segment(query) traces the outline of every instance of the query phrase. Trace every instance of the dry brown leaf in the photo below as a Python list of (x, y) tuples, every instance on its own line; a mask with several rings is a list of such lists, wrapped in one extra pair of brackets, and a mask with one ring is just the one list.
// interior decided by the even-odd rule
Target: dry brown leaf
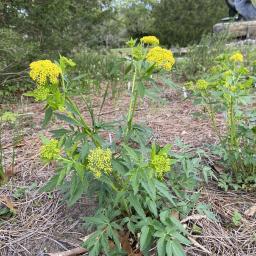
[(246, 213), (244, 213), (246, 217), (253, 217), (256, 213), (256, 205), (253, 205), (253, 206), (249, 208), (249, 209), (244, 212)]
[(14, 204), (11, 200), (10, 198), (5, 195), (4, 196), (0, 198), (0, 202), (4, 204), (12, 213), (16, 213), (16, 208), (15, 210)]
[(226, 169), (221, 165), (219, 165), (215, 163), (213, 166), (214, 169), (219, 173), (224, 173), (222, 172)]
[(13, 165), (11, 165), (6, 168), (5, 169), (5, 175), (9, 178), (15, 175), (15, 166)]
[(180, 215), (178, 211), (173, 210), (171, 213), (171, 216), (176, 218), (178, 221), (180, 219)]
[(129, 232), (125, 233), (124, 232), (120, 232), (119, 235), (119, 239), (121, 243), (121, 245), (123, 249), (124, 250), (126, 251), (128, 255), (133, 255), (132, 252), (133, 254), (133, 250), (130, 243), (129, 238), (129, 234), (130, 236)]

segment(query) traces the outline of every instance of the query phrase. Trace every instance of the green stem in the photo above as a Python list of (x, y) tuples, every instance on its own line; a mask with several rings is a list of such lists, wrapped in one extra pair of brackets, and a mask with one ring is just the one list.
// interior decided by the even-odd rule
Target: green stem
[[(91, 139), (95, 145), (95, 146), (100, 147), (101, 147), (101, 144), (96, 140), (95, 139), (93, 135), (94, 135), (93, 131), (92, 130), (87, 124), (85, 120), (75, 103), (67, 96), (66, 98), (67, 100), (75, 109), (79, 118), (79, 120), (82, 124), (83, 125), (82, 129), (83, 127), (83, 132), (87, 134)], [(74, 118), (76, 118), (75, 115)]]
[(3, 154), (2, 139), (2, 126), (1, 117), (0, 119), (0, 185), (4, 183), (6, 179), (4, 170), (3, 159)]
[(132, 94), (130, 102), (128, 116), (127, 122), (128, 128), (127, 126), (127, 131), (126, 135), (131, 131), (132, 127), (132, 122), (133, 120), (136, 107), (138, 95), (139, 94), (135, 93), (136, 87), (136, 83), (137, 69), (135, 65), (135, 70), (133, 75), (132, 86)]
[(206, 103), (205, 105), (211, 121), (212, 125), (212, 127), (218, 138), (221, 144), (223, 144), (223, 142), (221, 134), (219, 129), (218, 128), (216, 121), (216, 117), (213, 109), (210, 102), (208, 101), (207, 96), (203, 93), (202, 92), (202, 96), (204, 100)]
[[(229, 149), (231, 153), (232, 154), (238, 150), (237, 138), (236, 123), (235, 115), (234, 110), (234, 101), (233, 97), (231, 97), (228, 112), (228, 122), (229, 126), (230, 138)], [(232, 169), (237, 173), (239, 168), (239, 164), (236, 159), (235, 161), (232, 161)]]

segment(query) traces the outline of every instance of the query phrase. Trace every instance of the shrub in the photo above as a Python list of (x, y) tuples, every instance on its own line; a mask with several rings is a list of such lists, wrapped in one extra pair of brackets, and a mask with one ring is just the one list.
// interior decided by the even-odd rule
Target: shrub
[(188, 53), (177, 63), (176, 68), (176, 72), (179, 79), (187, 81), (190, 80), (195, 80), (200, 78), (205, 73), (209, 72), (214, 63), (215, 58), (221, 54), (226, 47), (225, 45), (228, 40), (227, 34), (209, 34), (207, 35), (203, 35), (199, 43), (188, 48)]
[(18, 94), (22, 94), (33, 86), (31, 82), (27, 79), (26, 70), (28, 64), (31, 59), (34, 58), (36, 50), (36, 44), (28, 42), (22, 37), (17, 33), (10, 29), (0, 29), (0, 39), (1, 37), (0, 46), (0, 102), (10, 97), (10, 95)]
[[(16, 148), (18, 144), (20, 144), (21, 141), (23, 137), (23, 121), (21, 117), (18, 113), (15, 113), (7, 111), (3, 112), (1, 110), (0, 115), (0, 186), (8, 181), (7, 170), (8, 170), (10, 176), (12, 172), (13, 174), (15, 164), (16, 152)], [(11, 164), (7, 165), (5, 162), (6, 145), (4, 145), (3, 140), (4, 138), (3, 133), (7, 128), (8, 130), (10, 135), (11, 141), (11, 145), (8, 145), (8, 151), (11, 150), (11, 160), (12, 160)]]
[(102, 91), (102, 87), (105, 87), (107, 83), (108, 90), (110, 87), (113, 97), (120, 90), (122, 85), (125, 66), (125, 60), (122, 58), (110, 52), (106, 51), (98, 51), (87, 48), (80, 50), (75, 50), (73, 53), (73, 58), (77, 65), (77, 69), (72, 73), (75, 77), (72, 84), (72, 89), (74, 93), (80, 92), (81, 90), (85, 93), (89, 93), (95, 90), (99, 92)]
[[(143, 99), (148, 92), (145, 82), (153, 82), (152, 75), (154, 71), (163, 72), (171, 69), (175, 61), (171, 52), (157, 46), (145, 45), (132, 40), (127, 43), (131, 49), (131, 58), (127, 70), (132, 76), (129, 107), (123, 121), (116, 126), (111, 127), (97, 121), (88, 101), (83, 98), (92, 119), (90, 125), (84, 118), (77, 106), (70, 97), (67, 74), (69, 69), (74, 67), (74, 62), (64, 57), (60, 57), (59, 63), (47, 63), (53, 68), (49, 69), (44, 69), (41, 60), (31, 66), (30, 75), (36, 83), (37, 88), (30, 94), (38, 100), (46, 102), (45, 124), (49, 122), (53, 115), (66, 124), (65, 128), (52, 131), (54, 140), (43, 139), (44, 145), (41, 151), (44, 161), (57, 161), (57, 168), (55, 176), (44, 186), (44, 191), (48, 191), (56, 187), (62, 188), (69, 205), (73, 205), (84, 193), (96, 197), (98, 209), (94, 216), (85, 218), (86, 223), (91, 225), (95, 230), (84, 243), (91, 256), (103, 253), (107, 255), (118, 255), (140, 252), (149, 256), (149, 251), (155, 244), (159, 255), (184, 255), (182, 245), (189, 245), (188, 232), (180, 222), (194, 207), (199, 195), (196, 191), (201, 167), (199, 158), (193, 158), (188, 153), (174, 154), (171, 150), (171, 145), (160, 146), (155, 143), (150, 143), (151, 132), (149, 128), (134, 123), (133, 121), (139, 98)], [(104, 137), (102, 132), (107, 129), (116, 136), (109, 140)], [(59, 71), (53, 73), (53, 69)], [(38, 72), (37, 77), (34, 71)], [(58, 77), (58, 82), (54, 83)]]
[(211, 1), (213, 0), (178, 0), (180, 1), (172, 0), (162, 0), (154, 5), (153, 12), (154, 24), (154, 28), (164, 44), (168, 45), (168, 47), (178, 44), (182, 46), (186, 46), (191, 44), (198, 43), (204, 33), (211, 33), (213, 25), (216, 23), (228, 13), (227, 7), (225, 1), (221, 0)]
[[(256, 139), (256, 130), (255, 123), (256, 113), (252, 106), (255, 101), (255, 90), (253, 86), (255, 79), (251, 73), (254, 69), (245, 68), (244, 57), (239, 51), (231, 54), (228, 53), (220, 55), (215, 61), (215, 65), (212, 69), (212, 73), (206, 77), (206, 80), (198, 80), (196, 84), (192, 85), (192, 88), (199, 97), (198, 101), (204, 105), (212, 124), (213, 130), (219, 139), (219, 145), (214, 149), (214, 153), (218, 155), (222, 160), (229, 175), (223, 173), (220, 185), (226, 189), (231, 185), (234, 189), (243, 188), (248, 188), (255, 187), (256, 177), (256, 155), (255, 151)], [(224, 134), (217, 122), (216, 115), (223, 111), (225, 118), (225, 132)]]

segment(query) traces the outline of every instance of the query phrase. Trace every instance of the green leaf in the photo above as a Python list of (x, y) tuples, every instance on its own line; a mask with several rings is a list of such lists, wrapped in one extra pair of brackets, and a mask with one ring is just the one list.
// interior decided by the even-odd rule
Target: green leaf
[(148, 179), (146, 183), (146, 181), (142, 181), (141, 184), (142, 186), (146, 191), (153, 201), (157, 200), (156, 199), (156, 190), (155, 185), (152, 179)]
[(126, 75), (130, 72), (132, 68), (132, 64), (129, 64), (126, 68), (124, 74)]
[(165, 79), (163, 80), (165, 84), (171, 88), (175, 89), (179, 89), (181, 87), (179, 86), (172, 81), (173, 80), (167, 79)]
[(39, 192), (49, 192), (54, 190), (55, 187), (56, 189), (59, 177), (59, 174), (57, 174), (51, 178), (42, 188), (40, 188)]
[(83, 193), (84, 193), (88, 186), (84, 183), (86, 182), (81, 182), (80, 178), (78, 176), (74, 175), (73, 176), (71, 182), (70, 193), (70, 197), (68, 201), (68, 205), (69, 207), (75, 204), (81, 197)]
[(134, 195), (136, 195), (138, 193), (139, 189), (139, 182), (137, 169), (136, 169), (132, 171), (131, 170), (130, 183), (133, 189)]
[(167, 256), (175, 256), (177, 255), (173, 255), (172, 242), (171, 240), (168, 240), (166, 246), (166, 252)]
[(176, 242), (177, 241), (173, 241), (171, 242), (172, 246), (173, 255), (176, 256), (186, 256), (184, 251), (180, 243)]
[(165, 256), (166, 254), (166, 244), (165, 237), (161, 237), (157, 242), (157, 252), (158, 256)]
[(131, 159), (135, 161), (135, 163), (139, 161), (139, 158), (135, 150), (128, 146), (124, 144), (122, 144), (123, 147), (128, 154), (128, 155)]
[(65, 179), (67, 173), (67, 169), (62, 169), (59, 174), (58, 181), (57, 182), (57, 186), (58, 186), (62, 184), (64, 179)]
[(63, 129), (59, 129), (50, 131), (53, 135), (55, 138), (60, 138), (65, 135), (71, 132), (70, 130), (62, 128)]
[(96, 241), (94, 246), (93, 247), (89, 252), (89, 256), (99, 256), (100, 250), (100, 246), (99, 242)]
[(169, 217), (172, 223), (177, 227), (179, 231), (183, 232), (185, 234), (189, 233), (187, 231), (180, 222), (179, 220), (172, 216), (171, 216)]
[(89, 224), (100, 225), (108, 225), (109, 223), (109, 221), (107, 217), (101, 214), (97, 215), (93, 217), (86, 217), (84, 218), (85, 222), (88, 222)]
[(152, 238), (149, 226), (143, 226), (141, 230), (140, 243), (140, 248), (143, 253), (144, 251), (144, 255), (149, 251), (152, 239)]
[(138, 93), (141, 98), (143, 98), (145, 95), (145, 91), (146, 89), (143, 83), (139, 83), (137, 87)]
[(169, 200), (173, 205), (173, 206), (177, 206), (176, 205), (173, 199), (174, 197), (170, 192), (168, 187), (163, 183), (157, 180), (155, 180), (156, 187), (158, 191), (159, 194)]
[(130, 204), (135, 210), (139, 215), (140, 217), (145, 218), (146, 218), (146, 216), (142, 207), (137, 197), (133, 195), (130, 195), (128, 199)]
[(189, 245), (192, 243), (185, 237), (179, 233), (174, 233), (173, 236), (175, 238), (181, 243), (188, 246)]
[(148, 203), (148, 207), (149, 209), (154, 215), (156, 218), (158, 215), (157, 206), (155, 201), (153, 200), (149, 200)]
[(77, 126), (82, 127), (84, 126), (77, 120), (63, 114), (57, 113), (55, 113), (56, 116), (59, 120), (64, 121), (68, 124), (73, 126)]
[(42, 125), (43, 128), (45, 128), (49, 123), (50, 122), (53, 115), (53, 111), (51, 107), (47, 107), (46, 112), (45, 110), (45, 115)]
[(83, 181), (85, 176), (85, 166), (78, 162), (74, 162), (74, 166), (77, 173), (81, 181)]
[(118, 235), (116, 231), (111, 228), (109, 230), (110, 232), (108, 233), (110, 233), (112, 238), (113, 238), (115, 244), (120, 251), (121, 249), (121, 243), (120, 243)]
[(109, 250), (110, 250), (109, 246), (109, 242), (106, 236), (104, 235), (102, 235), (100, 241), (103, 248), (104, 254), (106, 254), (108, 256), (109, 254)]
[(144, 74), (144, 78), (147, 78), (152, 75), (153, 72), (155, 68), (155, 64), (154, 64), (150, 66), (149, 67)]
[(82, 147), (80, 151), (80, 158), (83, 162), (85, 158), (88, 154), (89, 152), (89, 144), (88, 143), (84, 143), (86, 144), (82, 145)]

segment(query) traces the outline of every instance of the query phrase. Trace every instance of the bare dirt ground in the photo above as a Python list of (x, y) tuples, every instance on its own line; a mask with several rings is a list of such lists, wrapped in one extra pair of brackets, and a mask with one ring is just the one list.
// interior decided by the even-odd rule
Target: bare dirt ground
[[(41, 256), (51, 252), (64, 251), (80, 245), (81, 239), (87, 234), (83, 224), (82, 218), (91, 214), (96, 209), (92, 199), (84, 197), (71, 209), (66, 206), (59, 192), (45, 193), (40, 193), (39, 190), (54, 173), (54, 167), (41, 164), (39, 157), (40, 144), (39, 133), (48, 134), (47, 130), (42, 131), (40, 123), (43, 119), (43, 105), (34, 103), (22, 103), (24, 105), (0, 106), (5, 109), (13, 109), (29, 116), (23, 129), (24, 137), (16, 149), (15, 169), (10, 171), (11, 161), (10, 137), (10, 129), (5, 129), (2, 143), (5, 149), (5, 165), (10, 177), (9, 182), (0, 188), (0, 256)], [(215, 183), (211, 182), (208, 186), (202, 189), (201, 201), (210, 204), (219, 221), (214, 223), (203, 216), (197, 216), (192, 214), (191, 219), (186, 222), (190, 226), (194, 224), (201, 228), (201, 232), (197, 235), (191, 234), (192, 247), (187, 248), (187, 255), (195, 255), (256, 256), (256, 218), (246, 216), (245, 211), (256, 204), (256, 194), (230, 192), (226, 193), (218, 189)], [(167, 100), (167, 104), (153, 104), (146, 101), (140, 104), (136, 117), (137, 121), (145, 122), (153, 129), (155, 138), (161, 143), (174, 143), (176, 138), (181, 138), (184, 143), (189, 144), (192, 150), (198, 148), (206, 149), (206, 145), (216, 143), (216, 139), (213, 135), (209, 123), (205, 120), (196, 119), (192, 114), (198, 110), (189, 99), (184, 99), (182, 94), (169, 90), (162, 96)], [(125, 95), (115, 100), (108, 100), (100, 116), (105, 120), (121, 119), (123, 111), (127, 108), (128, 99)], [(235, 210), (242, 214), (242, 222), (236, 228), (232, 224), (232, 217)], [(14, 212), (13, 216), (1, 215), (1, 210), (11, 208)], [(79, 97), (75, 100), (83, 108), (83, 104)], [(96, 109), (100, 103), (95, 99)], [(221, 115), (219, 121), (220, 126), (223, 121)]]

